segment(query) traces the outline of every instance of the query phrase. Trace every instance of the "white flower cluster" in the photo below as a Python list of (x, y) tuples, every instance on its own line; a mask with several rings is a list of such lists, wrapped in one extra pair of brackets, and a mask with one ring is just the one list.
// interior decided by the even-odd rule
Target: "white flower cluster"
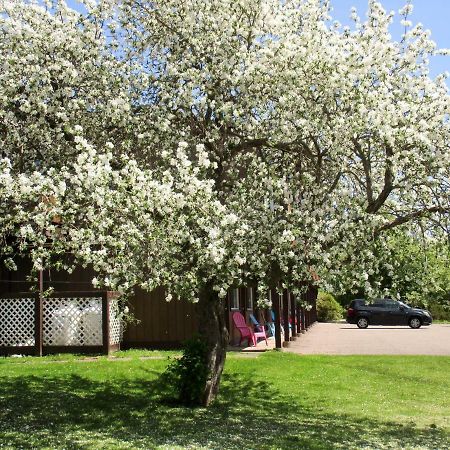
[[(202, 287), (209, 285), (217, 297), (224, 297), (229, 287), (257, 281), (263, 293), (268, 287), (285, 286), (295, 291), (310, 282), (319, 282), (372, 291), (379, 289), (376, 276), (382, 268), (380, 236), (409, 221), (448, 218), (450, 166), (450, 102), (445, 73), (434, 80), (428, 76), (428, 58), (440, 51), (421, 26), (409, 26), (401, 42), (393, 41), (388, 31), (395, 14), (386, 12), (378, 1), (370, 1), (366, 22), (353, 11), (354, 27), (342, 28), (330, 20), (327, 2), (308, 0), (295, 2), (235, 0), (216, 2), (193, 0), (83, 2), (89, 15), (72, 10), (61, 0), (48, 10), (38, 3), (0, 1), (0, 21), (2, 69), (0, 76), (0, 150), (8, 159), (2, 161), (0, 177), (1, 253), (12, 254), (11, 237), (15, 237), (20, 251), (31, 252), (37, 265), (48, 259), (49, 253), (72, 252), (79, 263), (92, 264), (98, 273), (97, 284), (126, 291), (137, 285), (150, 289), (160, 284), (169, 288), (168, 301), (174, 296), (197, 300)], [(409, 5), (400, 12), (405, 17), (410, 13)]]

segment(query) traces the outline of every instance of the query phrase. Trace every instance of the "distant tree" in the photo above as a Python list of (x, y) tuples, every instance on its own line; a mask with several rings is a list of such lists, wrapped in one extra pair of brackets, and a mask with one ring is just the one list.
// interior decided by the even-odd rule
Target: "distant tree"
[[(378, 264), (372, 268), (367, 282), (379, 288), (372, 294), (379, 295), (391, 296), (416, 306), (429, 307), (432, 303), (446, 305), (450, 299), (450, 250), (447, 233), (437, 232), (431, 233), (429, 229), (423, 235), (418, 228), (410, 225), (399, 227), (378, 239), (374, 251)], [(351, 299), (364, 296), (365, 292), (364, 285), (354, 287), (353, 291), (345, 290), (339, 291), (337, 286), (343, 286), (343, 282), (337, 281), (334, 290), (338, 293), (337, 298), (342, 305), (348, 304)]]
[(390, 257), (386, 259), (389, 271), (386, 278), (386, 283), (392, 292), (396, 293), (404, 300), (413, 304), (426, 307), (431, 303), (443, 303), (450, 300), (450, 247), (447, 241), (443, 241), (430, 236), (422, 236), (409, 233), (405, 230), (399, 230), (388, 237), (389, 251), (385, 253)]

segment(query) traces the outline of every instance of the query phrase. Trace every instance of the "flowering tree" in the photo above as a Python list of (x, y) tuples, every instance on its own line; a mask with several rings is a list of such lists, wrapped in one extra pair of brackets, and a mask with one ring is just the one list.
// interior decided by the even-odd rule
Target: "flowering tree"
[[(331, 21), (328, 1), (232, 0), (209, 2), (200, 0), (85, 2), (87, 13), (75, 13), (59, 1), (49, 7), (1, 1), (0, 28), (4, 37), (0, 49), (8, 58), (8, 70), (0, 79), (5, 95), (0, 111), (5, 137), (2, 149), (10, 162), (4, 162), (2, 208), (14, 207), (2, 222), (4, 234), (15, 234), (21, 242), (34, 242), (37, 263), (46, 252), (69, 248), (80, 262), (92, 263), (100, 275), (96, 282), (125, 291), (137, 283), (148, 289), (161, 284), (172, 294), (198, 302), (203, 334), (208, 344), (207, 364), (210, 373), (201, 402), (208, 404), (216, 394), (225, 358), (227, 339), (222, 303), (229, 286), (255, 282), (262, 290), (280, 285), (294, 290), (311, 277), (311, 267), (320, 273), (324, 283), (345, 279), (346, 288), (365, 284), (367, 291), (378, 287), (369, 281), (380, 265), (373, 242), (399, 225), (416, 220), (439, 220), (449, 212), (449, 97), (444, 75), (432, 80), (428, 75), (428, 57), (438, 52), (426, 31), (408, 24), (409, 4), (401, 12), (406, 30), (401, 42), (392, 41), (388, 28), (394, 16), (372, 0), (365, 23), (353, 12), (355, 26), (349, 29)], [(51, 61), (30, 57), (47, 48), (54, 39)], [(47, 226), (52, 213), (62, 216), (60, 228)], [(44, 77), (29, 77), (28, 65)], [(43, 236), (51, 237), (52, 247), (45, 247)]]
[(383, 280), (386, 285), (392, 287), (391, 294), (397, 293), (398, 297), (414, 305), (425, 307), (448, 303), (450, 299), (450, 249), (448, 239), (449, 235), (445, 236), (436, 230), (432, 233), (428, 230), (415, 229), (410, 227), (401, 227), (383, 237), (386, 242), (387, 251), (381, 256), (386, 260)]
[(94, 2), (86, 2), (87, 13), (83, 14), (68, 7), (65, 1), (14, 1), (0, 0), (0, 15), (2, 70), (0, 81), (0, 154), (10, 159), (15, 169), (19, 171), (57, 167), (75, 159), (79, 153), (74, 137), (81, 134), (92, 144), (101, 148), (114, 145), (117, 152), (127, 152), (138, 147), (139, 123), (140, 112), (131, 109), (136, 97), (130, 89), (130, 77), (133, 72), (133, 63), (116, 57), (117, 43), (109, 38), (103, 27), (106, 20), (105, 12), (97, 8), (95, 13), (88, 13)]

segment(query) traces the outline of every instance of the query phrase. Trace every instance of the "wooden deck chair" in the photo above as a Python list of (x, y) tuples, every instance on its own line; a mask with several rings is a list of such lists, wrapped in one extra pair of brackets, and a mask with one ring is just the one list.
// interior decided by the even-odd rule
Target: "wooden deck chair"
[(266, 323), (267, 329), (268, 332), (271, 337), (275, 337), (275, 323), (272, 321)]
[(257, 342), (258, 337), (265, 339), (266, 343), (266, 347), (268, 345), (267, 341), (267, 337), (265, 327), (259, 323), (253, 314), (250, 314), (249, 316), (252, 323), (255, 327), (254, 336), (255, 334), (256, 342)]
[(240, 340), (239, 345), (241, 345), (242, 341), (247, 340), (249, 346), (251, 341), (256, 346), (256, 339), (253, 332), (246, 322), (244, 316), (239, 312), (237, 311), (232, 314), (232, 318), (235, 326), (238, 330), (240, 334)]
[[(284, 322), (281, 318), (280, 324), (282, 332), (283, 334), (284, 332)], [(272, 321), (275, 322), (275, 314), (273, 310), (271, 310), (271, 313)], [(290, 317), (289, 319), (289, 328), (291, 331), (292, 333), (292, 321)], [(295, 319), (295, 324), (297, 323)]]
[[(272, 331), (273, 329), (273, 336), (275, 336), (275, 312), (272, 310), (270, 310), (271, 317), (272, 321), (270, 325), (270, 330)], [(284, 336), (284, 329), (283, 324), (280, 320), (280, 330), (282, 335)]]
[(247, 340), (249, 346), (251, 342), (256, 347), (258, 337), (264, 337), (267, 345), (267, 339), (265, 338), (265, 332), (263, 333), (259, 331), (255, 332), (247, 324), (244, 317), (239, 311), (235, 311), (232, 316), (233, 321), (236, 327), (240, 333), (240, 340), (239, 344), (240, 346), (243, 340)]

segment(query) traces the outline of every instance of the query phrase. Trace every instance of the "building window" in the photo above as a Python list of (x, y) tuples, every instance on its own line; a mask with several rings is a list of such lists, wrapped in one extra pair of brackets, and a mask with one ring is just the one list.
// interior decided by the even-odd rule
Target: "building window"
[(239, 289), (237, 288), (231, 290), (230, 299), (230, 306), (232, 310), (238, 310), (239, 308)]
[(247, 290), (246, 302), (246, 306), (247, 310), (253, 310), (254, 296), (254, 292), (252, 287), (248, 287)]

